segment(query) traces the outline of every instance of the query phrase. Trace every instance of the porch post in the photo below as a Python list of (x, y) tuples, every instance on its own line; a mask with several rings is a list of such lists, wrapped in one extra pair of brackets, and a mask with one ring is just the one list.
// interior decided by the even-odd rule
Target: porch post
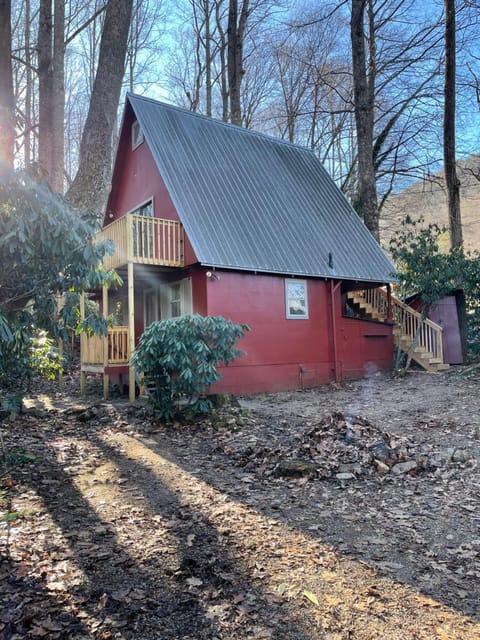
[[(83, 330), (80, 335), (80, 358), (81, 362), (80, 385), (80, 390), (83, 396), (85, 392), (86, 380), (85, 372), (83, 367), (84, 363), (86, 343), (85, 344), (86, 337)], [(80, 295), (80, 315), (82, 322), (85, 318), (85, 295), (83, 290)]]
[(386, 317), (387, 322), (391, 322), (393, 321), (392, 308), (392, 290), (391, 285), (389, 282), (387, 285), (387, 319)]
[[(109, 347), (108, 342), (109, 338), (107, 332), (107, 336), (103, 339), (103, 394), (105, 401), (108, 397), (109, 381), (109, 375), (106, 370), (108, 366), (108, 353)], [(103, 285), (102, 294), (102, 305), (103, 317), (107, 320), (108, 314), (108, 285)]]
[[(128, 266), (128, 276), (127, 274), (128, 282), (128, 349), (129, 359), (132, 355), (135, 347), (135, 325), (134, 302), (134, 263), (129, 259)], [(131, 403), (135, 402), (135, 369), (129, 362), (129, 399)]]

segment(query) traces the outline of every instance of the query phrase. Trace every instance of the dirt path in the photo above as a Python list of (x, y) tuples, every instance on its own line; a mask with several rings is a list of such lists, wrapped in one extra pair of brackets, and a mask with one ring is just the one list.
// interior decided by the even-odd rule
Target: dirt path
[[(241, 399), (248, 411), (227, 411), (216, 426), (208, 423), (180, 427), (157, 425), (146, 408), (131, 409), (126, 403), (65, 402), (59, 407), (60, 396), (43, 402), (2, 429), (10, 457), (9, 474), (3, 477), (2, 509), (9, 514), (2, 526), (0, 584), (0, 631), (4, 638), (140, 639), (329, 639), (480, 639), (480, 513), (479, 470), (480, 378), (452, 373), (440, 376), (412, 375), (398, 382), (380, 376), (358, 383), (312, 391)], [(372, 459), (371, 446), (384, 432), (399, 453), (405, 452), (417, 465), (406, 473), (380, 473)], [(285, 461), (299, 462), (300, 453), (310, 461), (323, 458), (313, 474), (297, 473), (287, 477), (277, 472)], [(352, 417), (355, 436), (348, 444), (337, 436), (346, 424), (341, 414)], [(347, 454), (356, 457), (357, 470), (345, 478), (338, 466)]]

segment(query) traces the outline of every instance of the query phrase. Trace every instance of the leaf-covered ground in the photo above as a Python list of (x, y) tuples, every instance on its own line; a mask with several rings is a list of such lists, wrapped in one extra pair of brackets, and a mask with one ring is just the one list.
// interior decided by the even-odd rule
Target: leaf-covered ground
[(177, 639), (365, 640), (370, 639), (480, 639), (480, 379), (474, 370), (456, 369), (440, 375), (410, 374), (401, 381), (374, 375), (367, 380), (310, 391), (243, 398), (240, 408), (224, 408), (214, 421), (183, 426), (158, 424), (147, 408), (116, 400), (106, 403), (91, 395), (84, 401), (76, 395), (75, 381), (62, 392), (48, 386), (28, 402), (26, 412), (1, 424), (4, 454), (1, 497), (0, 638), (30, 638), (170, 640)]

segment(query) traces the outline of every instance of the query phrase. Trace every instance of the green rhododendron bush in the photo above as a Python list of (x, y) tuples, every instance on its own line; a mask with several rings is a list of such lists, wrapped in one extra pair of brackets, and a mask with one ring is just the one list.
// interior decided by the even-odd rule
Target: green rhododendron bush
[(219, 317), (205, 317), (198, 315), (188, 315), (178, 318), (154, 322), (144, 332), (132, 357), (132, 363), (138, 372), (143, 372), (146, 386), (150, 391), (150, 400), (162, 419), (172, 419), (184, 405), (194, 412), (207, 413), (212, 407), (211, 401), (203, 395), (220, 377), (217, 367), (221, 364), (228, 365), (244, 353), (234, 346), (250, 327), (246, 325), (236, 325), (230, 320)]

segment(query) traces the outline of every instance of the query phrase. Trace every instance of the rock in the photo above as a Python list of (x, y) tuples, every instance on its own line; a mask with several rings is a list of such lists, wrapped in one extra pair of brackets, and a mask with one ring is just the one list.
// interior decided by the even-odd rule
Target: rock
[(339, 464), (338, 469), (338, 473), (345, 473), (354, 474), (358, 475), (362, 473), (362, 469), (361, 465), (357, 462), (358, 463), (343, 463)]
[(400, 475), (405, 474), (417, 468), (417, 462), (413, 460), (399, 463), (392, 467), (392, 473), (396, 475)]
[(354, 473), (338, 473), (335, 475), (336, 479), (343, 481), (355, 479), (355, 477), (356, 477)]
[(463, 449), (455, 449), (451, 457), (452, 462), (461, 462), (459, 463), (465, 462), (469, 460), (473, 457), (471, 452), (467, 450)]
[(374, 464), (377, 472), (383, 475), (385, 475), (389, 473), (390, 469), (390, 467), (383, 462), (377, 459), (374, 459)]
[(318, 465), (307, 461), (295, 460), (287, 460), (285, 461), (280, 461), (274, 471), (274, 475), (277, 477), (289, 477), (296, 478), (306, 476), (315, 475), (318, 469)]
[(371, 447), (371, 451), (375, 459), (385, 463), (395, 458), (395, 454), (385, 442), (378, 442)]

